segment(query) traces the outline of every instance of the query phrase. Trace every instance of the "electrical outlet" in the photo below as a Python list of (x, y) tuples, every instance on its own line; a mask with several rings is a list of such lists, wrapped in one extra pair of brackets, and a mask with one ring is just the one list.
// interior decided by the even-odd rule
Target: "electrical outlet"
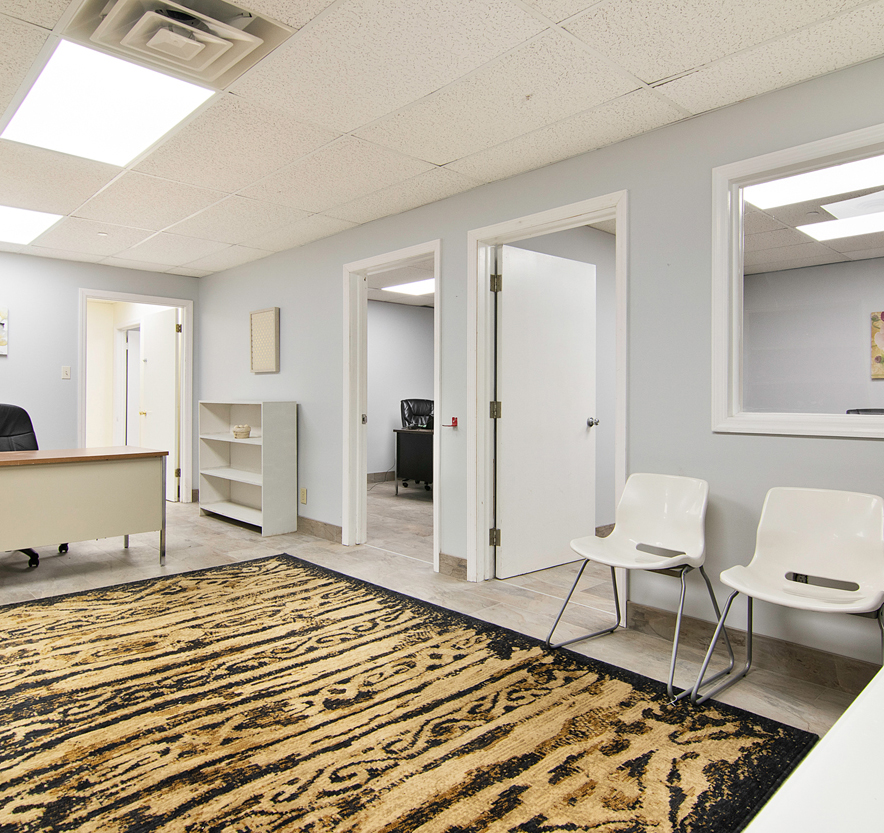
[(61, 372), (61, 376), (62, 380), (71, 380), (71, 366), (62, 366)]
[(300, 504), (307, 504), (307, 488), (300, 488)]

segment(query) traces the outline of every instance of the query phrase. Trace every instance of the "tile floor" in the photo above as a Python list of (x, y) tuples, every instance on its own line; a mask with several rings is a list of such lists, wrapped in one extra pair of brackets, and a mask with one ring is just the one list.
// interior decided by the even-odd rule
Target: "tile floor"
[[(508, 580), (470, 583), (433, 572), (430, 564), (432, 547), (432, 493), (401, 490), (399, 500), (393, 494), (393, 482), (370, 492), (369, 544), (350, 548), (299, 533), (263, 538), (254, 530), (199, 513), (197, 504), (168, 504), (166, 565), (159, 566), (157, 533), (130, 536), (130, 547), (124, 550), (121, 538), (71, 544), (69, 553), (61, 556), (51, 548), (42, 548), (40, 567), (29, 570), (26, 557), (19, 553), (0, 553), (0, 604), (4, 605), (288, 552), (306, 560), (445, 607), (543, 639), (577, 570), (572, 564)], [(722, 695), (727, 702), (813, 732), (823, 734), (851, 702), (852, 695), (760, 669)], [(663, 680), (668, 672), (670, 643), (658, 637), (622, 629), (618, 633), (572, 646), (581, 653)], [(605, 586), (607, 575), (605, 570), (586, 576), (560, 628), (563, 637), (606, 624), (613, 606)], [(688, 686), (696, 676), (700, 651), (685, 645), (675, 681)]]

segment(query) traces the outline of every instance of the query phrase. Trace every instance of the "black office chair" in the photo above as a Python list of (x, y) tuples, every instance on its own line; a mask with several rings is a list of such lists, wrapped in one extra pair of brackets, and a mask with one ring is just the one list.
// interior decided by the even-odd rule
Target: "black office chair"
[[(397, 451), (397, 474), (401, 479), (401, 485), (407, 488), (409, 479), (413, 479), (416, 485), (423, 480), (426, 490), (430, 491), (432, 480), (432, 444), (430, 443), (428, 452), (423, 451), (425, 447), (422, 441), (418, 451), (414, 447), (405, 467), (408, 476), (403, 477), (398, 468), (402, 463), (399, 459)], [(407, 399), (401, 401), (401, 420), (403, 429), (434, 429), (434, 401), (426, 399)]]
[[(7, 404), (0, 404), (0, 452), (38, 450), (38, 444), (29, 415), (24, 409), (18, 406)], [(37, 567), (39, 563), (39, 555), (34, 549), (26, 548), (19, 551), (29, 556), (29, 567)], [(68, 543), (59, 545), (59, 552), (65, 554), (68, 550)]]
[(401, 401), (401, 412), (402, 428), (406, 429), (421, 428), (433, 428), (434, 401), (426, 399), (407, 399)]

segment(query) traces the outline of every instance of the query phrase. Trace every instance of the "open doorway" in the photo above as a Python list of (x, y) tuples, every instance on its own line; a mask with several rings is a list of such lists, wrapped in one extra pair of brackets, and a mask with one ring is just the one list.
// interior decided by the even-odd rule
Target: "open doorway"
[[(343, 542), (347, 545), (364, 543), (431, 563), (438, 569), (438, 537), (440, 501), (432, 486), (439, 478), (439, 432), (435, 430), (439, 390), (439, 286), (439, 240), (344, 266), (345, 308)], [(433, 407), (434, 419), (419, 425), (403, 425), (403, 399), (422, 410)], [(433, 281), (431, 293), (424, 284)]]
[(166, 493), (168, 501), (192, 501), (191, 434), (192, 412), (191, 400), (192, 302), (101, 291), (81, 290), (80, 356), (83, 369), (79, 392), (79, 431), (81, 447), (110, 447), (131, 446), (168, 451)]

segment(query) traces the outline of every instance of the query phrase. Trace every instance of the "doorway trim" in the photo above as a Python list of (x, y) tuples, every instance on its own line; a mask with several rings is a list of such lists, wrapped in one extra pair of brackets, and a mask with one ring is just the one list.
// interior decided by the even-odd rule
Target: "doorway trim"
[(628, 192), (624, 190), (470, 231), (468, 235), (468, 296), (467, 499), (467, 580), (480, 581), (495, 578), (494, 549), (488, 545), (488, 531), (492, 526), (492, 501), (491, 420), (487, 418), (492, 389), (492, 307), (486, 285), (488, 279), (494, 247), (612, 219), (616, 220), (615, 262), (616, 326), (615, 368), (616, 378), (614, 442), (615, 446), (615, 498), (619, 498), (626, 481), (626, 458), (628, 243), (627, 236)]
[[(193, 417), (193, 300), (127, 293), (110, 290), (79, 288), (78, 360), (80, 369), (86, 367), (86, 317), (88, 300), (99, 300), (134, 303), (178, 308), (182, 311), (183, 327), (183, 341), (180, 396), (181, 400), (179, 432), (180, 440), (181, 471), (179, 501), (183, 503), (192, 503), (193, 473), (193, 439), (192, 435)], [(86, 385), (85, 372), (77, 373), (78, 381), (78, 447), (85, 447), (86, 424)]]
[[(343, 415), (342, 542), (346, 547), (365, 543), (367, 536), (367, 460), (366, 429), (362, 422), (362, 415), (367, 413), (367, 276), (406, 265), (433, 256), (435, 285), (434, 312), (434, 398), (437, 413), (441, 390), (441, 314), (443, 291), (440, 278), (441, 260), (441, 240), (437, 239), (420, 244), (346, 264), (343, 268), (343, 313), (344, 317), (343, 372)], [(442, 497), (441, 492), (440, 431), (433, 431), (433, 538), (434, 570), (439, 570), (439, 545)]]

